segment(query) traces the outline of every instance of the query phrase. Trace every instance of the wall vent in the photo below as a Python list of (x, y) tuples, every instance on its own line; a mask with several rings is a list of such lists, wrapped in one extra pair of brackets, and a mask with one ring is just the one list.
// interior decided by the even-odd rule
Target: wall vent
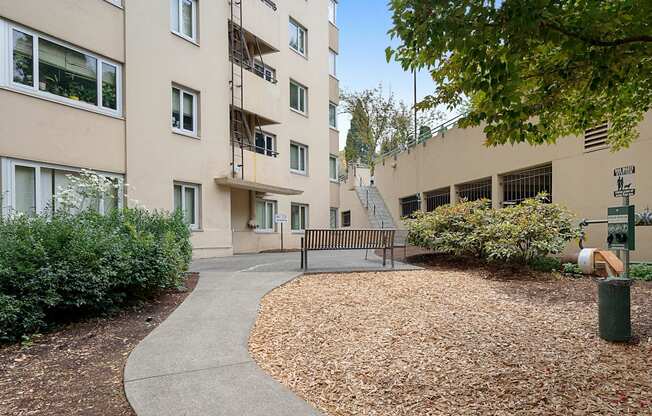
[(584, 136), (584, 152), (590, 152), (604, 149), (608, 147), (607, 141), (609, 126), (607, 122), (598, 126), (586, 130)]

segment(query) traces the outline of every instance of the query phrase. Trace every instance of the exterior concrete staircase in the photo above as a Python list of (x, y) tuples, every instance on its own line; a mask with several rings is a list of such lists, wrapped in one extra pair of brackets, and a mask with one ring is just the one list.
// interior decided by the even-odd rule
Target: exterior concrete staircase
[[(381, 194), (375, 186), (358, 186), (354, 188), (362, 205), (367, 211), (369, 222), (372, 228), (397, 229), (397, 227), (392, 216), (389, 211)], [(406, 232), (398, 229), (395, 236), (395, 246), (405, 246)]]

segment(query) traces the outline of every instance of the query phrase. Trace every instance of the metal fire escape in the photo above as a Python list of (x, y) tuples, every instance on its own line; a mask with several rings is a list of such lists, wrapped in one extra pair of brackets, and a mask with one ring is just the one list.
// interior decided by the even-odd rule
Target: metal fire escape
[(242, 0), (230, 0), (231, 14), (229, 25), (229, 49), (231, 64), (231, 77), (230, 84), (231, 92), (230, 125), (232, 156), (231, 165), (233, 178), (239, 176), (244, 180), (245, 176), (244, 169), (244, 150), (257, 151), (256, 141), (254, 132), (257, 131), (262, 134), (261, 124), (257, 115), (246, 112), (244, 108), (244, 71), (248, 70), (266, 79), (265, 70), (266, 66), (263, 60), (263, 55), (258, 38), (254, 37), (252, 47), (257, 50), (257, 56), (262, 72), (257, 68), (249, 46), (243, 24)]

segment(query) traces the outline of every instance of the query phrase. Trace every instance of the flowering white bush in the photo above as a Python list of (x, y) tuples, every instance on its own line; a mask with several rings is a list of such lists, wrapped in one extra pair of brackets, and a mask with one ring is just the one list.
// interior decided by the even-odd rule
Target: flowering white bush
[(59, 185), (55, 197), (58, 207), (69, 212), (77, 212), (89, 208), (99, 210), (99, 205), (101, 200), (108, 201), (115, 200), (114, 203), (117, 204), (118, 192), (120, 188), (120, 184), (114, 179), (100, 175), (90, 170), (82, 170), (80, 174), (70, 174), (66, 176), (68, 180), (68, 185), (64, 187)]

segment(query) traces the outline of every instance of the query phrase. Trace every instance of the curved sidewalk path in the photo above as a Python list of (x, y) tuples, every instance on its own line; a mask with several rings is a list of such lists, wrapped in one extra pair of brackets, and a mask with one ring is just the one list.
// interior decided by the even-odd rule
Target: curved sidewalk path
[[(258, 312), (261, 298), (269, 291), (302, 274), (299, 269), (298, 253), (248, 255), (196, 261), (191, 270), (201, 272), (197, 287), (172, 315), (143, 340), (130, 354), (124, 371), (124, 384), (126, 396), (138, 416), (204, 416), (223, 415), (282, 416), (321, 415), (316, 410), (261, 370), (249, 355), (248, 348), (249, 334)], [(316, 252), (311, 258), (312, 271), (366, 271), (383, 270), (380, 260), (370, 253), (369, 260), (364, 260), (364, 251), (350, 252)], [(398, 263), (396, 269), (414, 269), (415, 267)]]

